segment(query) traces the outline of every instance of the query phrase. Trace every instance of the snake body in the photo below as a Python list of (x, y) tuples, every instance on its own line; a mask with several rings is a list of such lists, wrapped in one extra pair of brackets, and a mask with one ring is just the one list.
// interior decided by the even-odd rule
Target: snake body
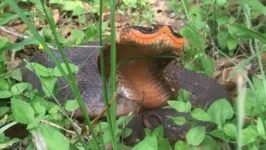
[[(99, 53), (97, 48), (71, 48), (69, 49), (65, 49), (65, 53), (68, 58), (71, 62), (79, 67), (79, 71), (76, 75), (78, 85), (82, 96), (86, 104), (87, 109), (90, 117), (94, 117), (98, 115), (104, 108), (103, 98), (102, 91), (102, 84), (101, 77), (98, 66), (98, 59)], [(125, 97), (118, 95), (117, 100), (118, 104), (117, 111), (117, 116), (125, 115), (132, 111), (135, 112), (139, 105), (133, 101), (129, 100)], [(62, 77), (57, 79), (56, 86), (60, 89), (55, 96), (59, 100), (63, 103), (67, 100), (75, 99), (68, 85)], [(27, 68), (23, 67), (22, 70), (22, 77), (25, 82), (29, 82), (36, 88), (40, 91), (42, 91), (42, 87), (41, 82), (36, 75), (36, 74), (28, 70)], [(46, 53), (42, 52), (37, 52), (28, 60), (31, 62), (36, 62), (41, 64), (49, 68), (55, 67), (55, 65)], [(78, 117), (82, 116), (80, 110), (76, 110), (74, 115)], [(55, 55), (59, 61), (62, 62), (62, 59), (59, 53), (55, 53)], [(90, 43), (86, 46), (98, 46), (94, 43)]]
[[(142, 110), (151, 109), (156, 109), (167, 104), (167, 100), (177, 95), (179, 89), (182, 88), (192, 93), (191, 99), (192, 107), (198, 107), (203, 108), (207, 107), (216, 100), (222, 98), (228, 98), (227, 92), (214, 80), (200, 73), (193, 72), (177, 65), (174, 60), (154, 59), (144, 58), (132, 60), (120, 66), (117, 70), (117, 81), (118, 87), (117, 104), (117, 116), (127, 115), (130, 112), (137, 112), (141, 106)], [(178, 55), (182, 55), (182, 49), (184, 45), (184, 39), (179, 35), (172, 31), (171, 27), (165, 26), (153, 28), (135, 27), (127, 27), (120, 32), (117, 44), (117, 63), (129, 58), (140, 55), (145, 56), (158, 56), (159, 54), (171, 52)], [(80, 67), (76, 75), (79, 88), (82, 96), (85, 101), (88, 113), (92, 117), (97, 116), (104, 107), (102, 92), (102, 84), (99, 66), (99, 52), (97, 48), (91, 48), (82, 47), (78, 48), (69, 48), (64, 51), (70, 62)], [(131, 139), (143, 138), (145, 124), (141, 121), (147, 112), (140, 114), (129, 123), (128, 127), (133, 129), (133, 134), (128, 138), (129, 143), (133, 143)], [(56, 96), (61, 101), (74, 98), (70, 89), (64, 79), (58, 78), (57, 85), (60, 89)], [(163, 119), (166, 132), (166, 137), (175, 140), (179, 138), (176, 134), (186, 130), (182, 130), (188, 127), (181, 127), (177, 130), (173, 122), (168, 119)], [(48, 55), (42, 52), (36, 52), (30, 59), (31, 62), (37, 62), (47, 67), (54, 67), (55, 65), (48, 56)], [(37, 88), (41, 90), (41, 84), (36, 75), (23, 67), (23, 80), (32, 83), (33, 87)], [(183, 115), (171, 109), (158, 109), (157, 114), (165, 118), (168, 114), (172, 116)], [(109, 54), (110, 50), (110, 46), (106, 46), (104, 51), (106, 70), (108, 75), (110, 61)], [(57, 58), (62, 63), (62, 59), (58, 52), (54, 52)], [(75, 113), (76, 116), (83, 116), (78, 109)], [(98, 43), (89, 43), (88, 46), (94, 46)], [(153, 123), (157, 121), (150, 121)]]

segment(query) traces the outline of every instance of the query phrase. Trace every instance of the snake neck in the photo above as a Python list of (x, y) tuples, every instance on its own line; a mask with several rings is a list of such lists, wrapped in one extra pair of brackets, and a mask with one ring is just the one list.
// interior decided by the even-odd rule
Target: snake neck
[[(163, 82), (162, 75), (162, 68), (164, 68), (163, 61), (158, 60), (154, 59), (144, 58), (135, 59), (121, 65), (117, 70), (117, 80), (119, 93), (129, 99), (140, 103), (143, 107), (148, 108), (157, 108), (161, 106), (166, 104), (167, 99), (172, 96), (170, 91), (167, 85)], [(125, 47), (117, 49), (117, 61), (119, 62), (130, 58), (134, 56), (140, 56), (139, 48), (128, 47)], [(145, 50), (146, 51), (153, 51), (151, 50)]]

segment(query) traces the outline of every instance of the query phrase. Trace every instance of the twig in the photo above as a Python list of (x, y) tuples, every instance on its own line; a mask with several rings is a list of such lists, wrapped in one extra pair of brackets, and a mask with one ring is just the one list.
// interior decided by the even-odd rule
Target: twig
[[(32, 37), (25, 35), (17, 33), (6, 28), (2, 26), (0, 26), (0, 31), (4, 32), (11, 35), (19, 38), (24, 39), (32, 38)], [(57, 48), (48, 43), (47, 43), (50, 49), (51, 48), (52, 50), (56, 50)]]
[(24, 39), (29, 38), (31, 37), (21, 34), (17, 33), (6, 28), (2, 26), (0, 26), (0, 30), (4, 32), (12, 35), (16, 37)]
[(77, 135), (76, 134), (74, 131), (68, 130), (52, 122), (45, 120), (41, 119), (40, 121), (44, 123), (59, 129), (65, 130), (64, 131), (73, 135)]
[(110, 101), (109, 102), (108, 106), (102, 110), (98, 116), (93, 119), (91, 123), (93, 124), (91, 125), (95, 125), (97, 122), (106, 112), (111, 106), (114, 101), (115, 101), (117, 96), (117, 92), (115, 92), (113, 96), (112, 96)]

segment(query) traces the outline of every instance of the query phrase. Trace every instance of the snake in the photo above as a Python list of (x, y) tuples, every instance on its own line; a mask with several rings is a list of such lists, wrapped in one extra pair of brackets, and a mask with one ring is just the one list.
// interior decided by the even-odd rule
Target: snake
[[(118, 64), (116, 81), (117, 83), (117, 107), (116, 116), (123, 116), (129, 114), (130, 112), (139, 113), (129, 124), (129, 128), (135, 131), (128, 139), (143, 138), (144, 126), (147, 127), (147, 119), (152, 114), (156, 114), (160, 117), (154, 121), (149, 121), (152, 123), (158, 121), (164, 124), (168, 121), (168, 125), (164, 125), (167, 131), (166, 136), (176, 141), (178, 132), (180, 133), (184, 128), (180, 127), (179, 130), (169, 127), (173, 122), (169, 121), (166, 116), (171, 116), (184, 115), (170, 109), (161, 109), (161, 107), (166, 106), (168, 100), (177, 96), (179, 89), (185, 89), (191, 93), (191, 101), (192, 107), (207, 108), (216, 100), (222, 98), (228, 98), (228, 93), (213, 79), (204, 74), (191, 71), (179, 65), (174, 58), (165, 58), (157, 57), (163, 54), (171, 53), (179, 56), (183, 55), (183, 51), (185, 40), (182, 36), (173, 30), (171, 26), (155, 26), (151, 27), (129, 26), (124, 28), (119, 32), (116, 44), (116, 58)], [(88, 113), (90, 117), (95, 117), (100, 114), (104, 107), (100, 63), (99, 57), (100, 53), (99, 49), (92, 46), (99, 46), (97, 42), (93, 42), (80, 47), (70, 48), (65, 48), (64, 52), (68, 60), (79, 68), (76, 74), (77, 82), (81, 95), (85, 102)], [(57, 79), (56, 86), (60, 88), (55, 95), (62, 103), (67, 100), (75, 98), (65, 80), (62, 77)], [(36, 88), (42, 91), (42, 86), (41, 82), (35, 73), (24, 67), (21, 67), (24, 82), (29, 82)], [(36, 52), (30, 57), (29, 61), (39, 63), (49, 68), (56, 66), (46, 53), (42, 52)], [(104, 48), (105, 64), (105, 70), (108, 77), (110, 74), (110, 59), (111, 44), (106, 44)], [(62, 58), (58, 51), (54, 51), (55, 56), (59, 62), (63, 62)], [(80, 117), (83, 115), (78, 108), (74, 113), (75, 116)], [(130, 59), (134, 57), (138, 59)]]

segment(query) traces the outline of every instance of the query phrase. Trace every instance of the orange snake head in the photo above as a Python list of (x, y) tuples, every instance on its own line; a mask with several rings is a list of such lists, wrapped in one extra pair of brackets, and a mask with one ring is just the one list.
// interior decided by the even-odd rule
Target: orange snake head
[(148, 27), (132, 26), (128, 26), (130, 27), (123, 28), (120, 32), (118, 36), (118, 44), (131, 45), (143, 47), (144, 46), (151, 48), (155, 51), (156, 49), (155, 54), (159, 54), (163, 52), (171, 52), (176, 54), (180, 56), (182, 52), (184, 44), (184, 38), (179, 35), (178, 33), (174, 32), (170, 26), (162, 26)]

